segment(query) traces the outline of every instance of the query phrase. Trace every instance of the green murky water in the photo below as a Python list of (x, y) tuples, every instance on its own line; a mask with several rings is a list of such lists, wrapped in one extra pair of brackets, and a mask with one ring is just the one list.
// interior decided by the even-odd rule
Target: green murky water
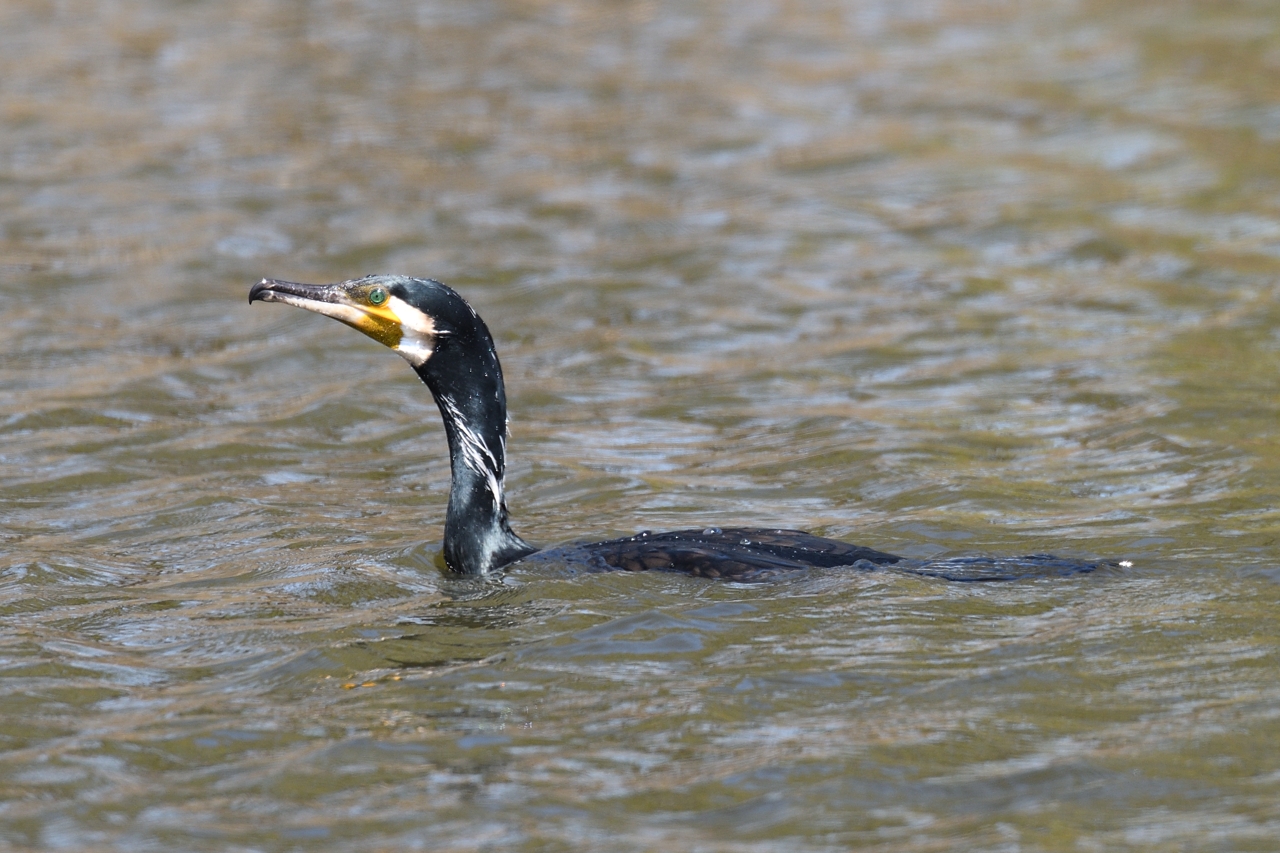
[[(0, 848), (18, 850), (1275, 851), (1280, 833), (1280, 428), (1280, 9), (1262, 2), (402, 2), (60, 3), (13, 0), (0, 10)], [(896, 574), (828, 571), (756, 587), (656, 574), (571, 576), (527, 566), (489, 583), (449, 578), (436, 567), (449, 468), (433, 402), (400, 359), (329, 320), (244, 299), (260, 275), (326, 282), (374, 271), (432, 275), (464, 291), (497, 334), (513, 408), (509, 493), (517, 530), (538, 543), (701, 524), (793, 525), (907, 555), (1052, 552), (1132, 560), (1134, 567), (1093, 576), (1004, 585), (959, 585)]]

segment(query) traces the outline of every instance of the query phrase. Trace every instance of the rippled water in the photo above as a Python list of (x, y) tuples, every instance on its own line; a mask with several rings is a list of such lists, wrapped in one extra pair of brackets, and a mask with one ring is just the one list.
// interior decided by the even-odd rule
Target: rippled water
[[(1251, 2), (401, 2), (57, 3), (14, 0), (0, 7), (0, 430), (0, 685), (0, 848), (19, 850), (1275, 850), (1280, 832), (1280, 510), (1280, 299), (1280, 10)], [(750, 587), (660, 574), (575, 576), (532, 564), (486, 582), (446, 576), (438, 555), (449, 469), (434, 403), (401, 360), (359, 335), (312, 314), (244, 301), (258, 276), (330, 282), (373, 271), (439, 277), (471, 298), (499, 339), (513, 412), (509, 493), (517, 530), (538, 543), (712, 523), (796, 526), (914, 557), (1042, 552), (1131, 560), (1133, 567), (1080, 577), (985, 586), (835, 569)]]

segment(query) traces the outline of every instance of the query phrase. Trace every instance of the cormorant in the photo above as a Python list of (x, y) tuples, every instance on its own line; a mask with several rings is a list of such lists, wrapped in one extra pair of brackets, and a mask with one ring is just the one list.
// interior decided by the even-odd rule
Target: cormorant
[(430, 390), (442, 415), (450, 454), (452, 479), (443, 540), (443, 556), (450, 569), (463, 574), (485, 574), (524, 559), (561, 562), (601, 570), (659, 570), (740, 581), (762, 580), (784, 572), (816, 567), (851, 567), (867, 569), (896, 564), (911, 573), (957, 580), (1007, 580), (1025, 576), (1090, 571), (1098, 565), (1040, 555), (1003, 562), (989, 558), (971, 558), (929, 565), (883, 552), (794, 530), (716, 527), (659, 533), (643, 532), (631, 537), (595, 542), (584, 542), (543, 550), (529, 544), (510, 529), (504, 492), (507, 416), (504, 382), (493, 339), (485, 323), (461, 296), (439, 281), (392, 275), (376, 275), (322, 286), (263, 278), (250, 289), (249, 301), (283, 302), (334, 318), (358, 330), (403, 356)]

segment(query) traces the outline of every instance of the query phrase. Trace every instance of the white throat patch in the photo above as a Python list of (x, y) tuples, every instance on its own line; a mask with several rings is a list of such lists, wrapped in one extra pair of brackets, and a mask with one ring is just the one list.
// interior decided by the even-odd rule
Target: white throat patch
[(387, 307), (395, 316), (400, 323), (401, 337), (399, 344), (394, 348), (412, 365), (419, 368), (433, 355), (436, 330), (434, 322), (430, 316), (395, 296), (390, 296), (387, 302)]

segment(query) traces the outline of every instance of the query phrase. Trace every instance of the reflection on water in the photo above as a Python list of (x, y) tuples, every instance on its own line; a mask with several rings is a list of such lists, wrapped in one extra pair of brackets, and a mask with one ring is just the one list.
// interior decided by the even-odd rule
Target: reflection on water
[[(1270, 849), (1280, 832), (1276, 633), (1280, 220), (1280, 17), (1266, 4), (1111, 2), (398, 3), (50, 4), (17, 0), (0, 7), (0, 388), (0, 673), (0, 845), (21, 849), (346, 849), (1069, 850)], [(929, 562), (958, 555), (1051, 553), (1132, 561), (1132, 568), (1006, 584), (959, 584), (896, 572), (818, 571), (753, 587), (656, 574), (576, 574), (530, 564), (489, 582), (445, 578), (437, 559), (449, 470), (434, 403), (398, 358), (316, 316), (248, 308), (244, 289), (261, 275), (329, 282), (374, 271), (439, 277), (472, 299), (498, 337), (513, 410), (509, 488), (516, 529), (539, 543), (711, 524), (801, 527)]]

